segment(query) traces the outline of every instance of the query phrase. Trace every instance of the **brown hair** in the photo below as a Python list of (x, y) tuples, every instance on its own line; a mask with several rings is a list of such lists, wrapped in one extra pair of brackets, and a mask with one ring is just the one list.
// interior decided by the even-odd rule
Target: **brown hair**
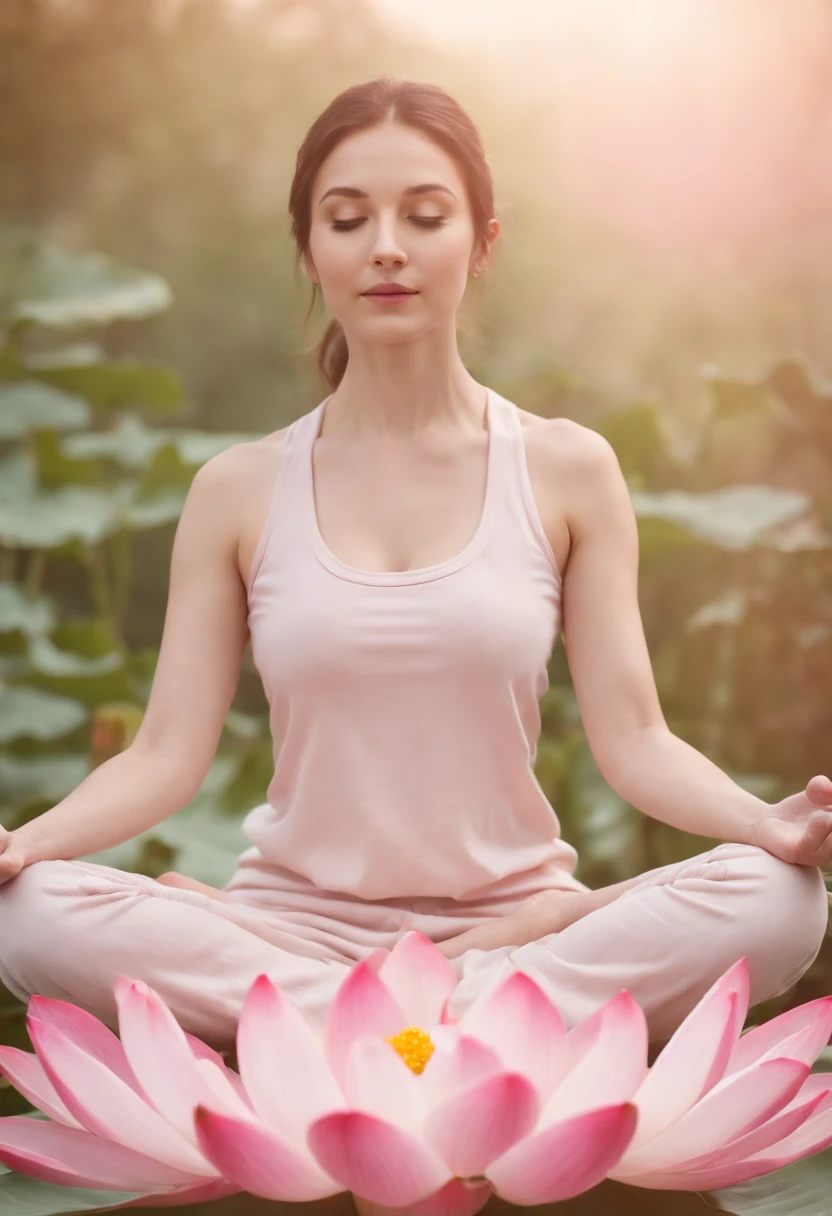
[[(308, 251), (311, 227), (311, 191), (317, 172), (328, 156), (345, 137), (388, 121), (397, 121), (420, 131), (440, 146), (453, 158), (465, 183), (477, 242), (488, 239), (488, 224), (494, 215), (493, 185), (488, 161), (476, 128), (467, 114), (451, 96), (437, 86), (382, 76), (341, 91), (314, 121), (299, 149), (289, 199), (292, 231), (297, 247), (296, 270)], [(340, 382), (347, 366), (348, 350), (345, 335), (339, 322), (333, 318), (317, 348), (317, 366), (328, 391), (333, 392)], [(314, 307), (319, 284), (314, 283), (307, 323)]]

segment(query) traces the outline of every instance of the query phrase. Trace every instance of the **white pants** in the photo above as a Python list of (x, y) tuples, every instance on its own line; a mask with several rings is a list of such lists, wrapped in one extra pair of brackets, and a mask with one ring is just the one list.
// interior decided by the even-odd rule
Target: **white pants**
[[(328, 1006), (350, 967), (379, 946), (391, 949), (406, 931), (416, 928), (437, 943), (511, 910), (519, 900), (488, 906), (431, 898), (365, 901), (293, 880), (289, 885), (264, 865), (240, 867), (228, 885), (230, 904), (89, 861), (35, 862), (0, 888), (0, 980), (24, 1002), (34, 993), (71, 1001), (117, 1028), (113, 983), (116, 974), (146, 982), (160, 994), (184, 1028), (218, 1048), (233, 1046), (238, 1012), (255, 977), (263, 971), (321, 1028)], [(651, 871), (621, 897), (564, 930), (519, 947), (469, 951), (452, 961), (460, 981), (449, 1008), (458, 1017), (500, 971), (513, 967), (537, 979), (554, 1000), (569, 1027), (625, 987), (646, 1011), (652, 1041), (667, 1038), (710, 985), (743, 955), (749, 960), (752, 1004), (784, 993), (812, 963), (820, 948), (827, 926), (827, 897), (819, 869), (792, 866), (753, 846), (726, 844), (686, 861)]]

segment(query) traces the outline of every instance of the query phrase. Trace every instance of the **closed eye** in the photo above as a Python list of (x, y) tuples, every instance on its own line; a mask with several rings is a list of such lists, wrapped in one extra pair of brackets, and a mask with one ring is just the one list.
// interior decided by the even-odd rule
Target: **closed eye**
[[(435, 216), (431, 217), (421, 216), (410, 216), (409, 219), (415, 223), (424, 227), (437, 228), (447, 223), (447, 219), (442, 216)], [(334, 220), (331, 225), (334, 230), (351, 230), (363, 223), (366, 217), (361, 217), (351, 220)]]

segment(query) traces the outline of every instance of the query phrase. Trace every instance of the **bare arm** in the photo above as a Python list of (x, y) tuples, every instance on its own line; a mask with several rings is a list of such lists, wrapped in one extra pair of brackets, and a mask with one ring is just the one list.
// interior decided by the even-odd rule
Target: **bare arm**
[[(759, 845), (785, 860), (814, 865), (832, 864), (832, 783), (822, 775), (812, 779), (805, 795), (795, 795), (774, 807), (743, 790), (707, 758), (670, 731), (661, 712), (637, 600), (638, 540), (637, 527), (628, 489), (613, 449), (602, 436), (577, 426), (567, 432), (560, 424), (557, 433), (559, 472), (572, 543), (563, 582), (564, 641), (590, 747), (606, 780), (629, 803), (655, 818), (697, 835)], [(610, 904), (644, 879), (638, 875), (595, 891), (546, 890), (522, 901), (512, 913), (496, 917), (438, 944), (440, 951), (452, 960), (470, 949), (488, 950), (521, 945), (561, 931), (597, 909)]]
[(570, 523), (573, 544), (563, 585), (564, 642), (589, 744), (603, 776), (624, 799), (650, 816), (688, 832), (726, 841), (751, 842), (754, 838), (754, 824), (772, 812), (771, 806), (744, 790), (710, 760), (669, 730), (660, 706), (638, 604), (638, 533), (629, 491), (614, 450), (602, 436), (583, 428), (575, 434), (574, 487), (570, 478), (573, 513)]
[(194, 478), (178, 524), (173, 547), (167, 608), (159, 657), (145, 716), (131, 746), (100, 766), (61, 802), (0, 841), (0, 883), (13, 876), (24, 864), (47, 859), (71, 859), (127, 841), (184, 807), (199, 789), (214, 757), (225, 717), (236, 691), (247, 634), (245, 590), (236, 565), (237, 532), (234, 509), (245, 455), (232, 448), (209, 461)]

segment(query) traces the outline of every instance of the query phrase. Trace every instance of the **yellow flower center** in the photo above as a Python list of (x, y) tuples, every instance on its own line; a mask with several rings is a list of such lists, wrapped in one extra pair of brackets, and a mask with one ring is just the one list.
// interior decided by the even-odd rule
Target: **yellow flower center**
[(434, 1046), (428, 1034), (417, 1026), (411, 1026), (392, 1037), (386, 1039), (416, 1075), (421, 1073), (434, 1050)]

